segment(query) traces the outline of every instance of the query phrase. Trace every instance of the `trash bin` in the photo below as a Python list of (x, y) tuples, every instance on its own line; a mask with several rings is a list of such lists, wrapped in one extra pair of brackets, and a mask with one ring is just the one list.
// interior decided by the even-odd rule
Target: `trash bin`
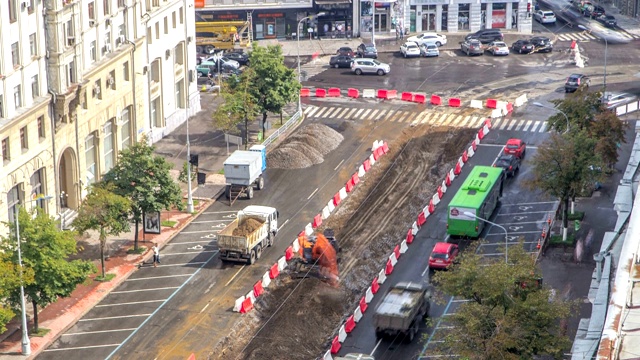
[(206, 173), (200, 172), (198, 172), (197, 175), (197, 184), (200, 185), (204, 185), (206, 181)]

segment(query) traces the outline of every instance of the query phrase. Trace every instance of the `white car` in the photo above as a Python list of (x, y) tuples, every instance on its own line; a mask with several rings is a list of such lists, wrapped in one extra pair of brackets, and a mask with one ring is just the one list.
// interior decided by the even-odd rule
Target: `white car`
[(400, 51), (404, 57), (416, 56), (420, 57), (421, 53), (417, 43), (413, 42), (406, 42), (400, 47)]
[(493, 41), (495, 42), (491, 42), (488, 46), (487, 49), (491, 54), (495, 56), (502, 55), (509, 55), (510, 51), (509, 52), (509, 48), (505, 42), (501, 41)]
[(409, 37), (407, 40), (408, 41), (417, 43), (419, 45), (431, 43), (435, 44), (439, 47), (447, 44), (447, 39), (446, 35), (434, 33), (423, 33), (418, 35)]
[(390, 68), (389, 64), (379, 62), (378, 60), (366, 58), (355, 58), (351, 65), (352, 72), (358, 75), (367, 74), (365, 73), (377, 74), (381, 76), (390, 73)]
[(240, 65), (237, 61), (226, 58), (226, 57), (213, 56), (208, 58), (205, 61), (216, 62), (216, 58), (218, 58), (221, 60), (221, 64), (226, 64), (226, 65), (235, 69), (239, 69)]
[(540, 23), (545, 24), (551, 24), (556, 22), (556, 18), (555, 14), (551, 11), (547, 10), (537, 10), (534, 14), (534, 19)]
[(435, 57), (439, 56), (439, 50), (436, 44), (424, 44), (420, 46), (420, 51), (422, 56), (427, 57)]

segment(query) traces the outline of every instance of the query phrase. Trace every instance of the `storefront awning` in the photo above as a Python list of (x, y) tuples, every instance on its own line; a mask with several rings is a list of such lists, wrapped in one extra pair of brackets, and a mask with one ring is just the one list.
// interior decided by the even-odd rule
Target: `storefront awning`
[(353, 1), (349, 0), (315, 0), (315, 3), (321, 5), (340, 4), (350, 3)]

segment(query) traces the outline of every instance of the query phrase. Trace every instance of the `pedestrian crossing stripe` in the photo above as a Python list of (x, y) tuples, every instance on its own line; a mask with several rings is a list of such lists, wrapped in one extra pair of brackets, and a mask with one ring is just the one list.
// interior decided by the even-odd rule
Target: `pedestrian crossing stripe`
[[(585, 33), (566, 33), (562, 34), (557, 34), (557, 41), (570, 41), (574, 40), (583, 41), (595, 40), (599, 38), (593, 34)], [(619, 31), (618, 34), (631, 40), (640, 39), (640, 35), (638, 35), (622, 31)]]
[[(413, 126), (423, 124), (427, 124), (437, 126), (448, 126), (460, 128), (477, 128), (483, 125), (486, 117), (481, 116), (463, 115), (452, 113), (436, 113), (430, 110), (424, 110), (420, 112), (416, 112), (403, 110), (351, 108), (338, 106), (336, 107), (325, 107), (307, 106), (303, 111), (307, 117), (323, 119), (331, 118), (342, 119), (364, 120), (377, 121), (386, 121), (394, 123), (404, 123)], [(547, 132), (546, 121), (509, 118), (498, 118), (492, 120), (492, 129), (511, 131), (536, 132), (542, 133)]]

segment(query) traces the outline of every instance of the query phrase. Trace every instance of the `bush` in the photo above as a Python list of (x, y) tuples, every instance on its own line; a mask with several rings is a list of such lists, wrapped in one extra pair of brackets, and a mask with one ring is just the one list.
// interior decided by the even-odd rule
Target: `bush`
[(576, 211), (574, 214), (570, 214), (569, 212), (567, 219), (570, 221), (578, 220), (582, 221), (584, 217), (585, 213), (583, 212)]
[(573, 234), (569, 233), (568, 235), (567, 233), (567, 241), (563, 241), (562, 239), (562, 235), (551, 235), (549, 239), (549, 246), (568, 246), (572, 247), (576, 245), (575, 244), (576, 239), (575, 234)]

